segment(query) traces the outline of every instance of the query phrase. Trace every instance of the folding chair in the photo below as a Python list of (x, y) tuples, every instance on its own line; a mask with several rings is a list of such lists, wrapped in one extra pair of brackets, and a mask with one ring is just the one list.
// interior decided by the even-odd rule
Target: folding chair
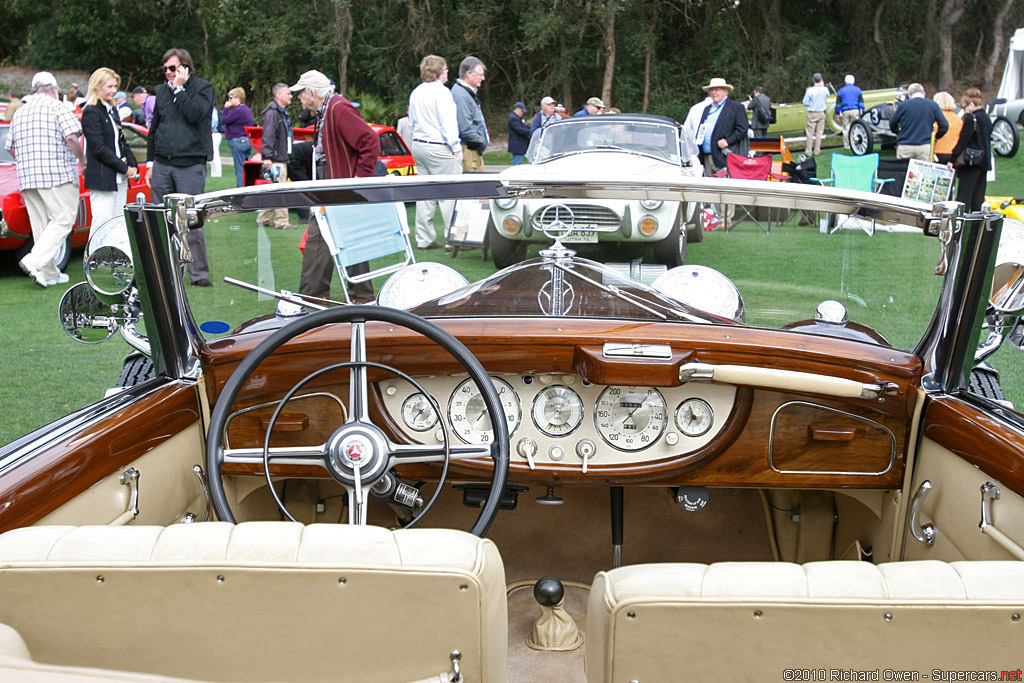
[[(875, 193), (887, 183), (894, 182), (892, 178), (880, 179), (876, 176), (879, 162), (879, 155), (875, 153), (859, 156), (852, 156), (834, 152), (831, 157), (831, 178), (827, 179), (815, 178), (821, 184), (831, 184), (837, 188), (847, 189)], [(831, 234), (843, 227), (851, 218), (859, 218), (855, 212), (837, 222), (837, 225), (827, 232)], [(864, 226), (859, 220), (857, 225), (872, 237), (875, 231), (875, 221), (872, 216), (868, 227)]]
[[(726, 156), (727, 166), (726, 171), (715, 174), (715, 176), (737, 179), (766, 181), (771, 180), (784, 181), (788, 178), (772, 173), (772, 165), (773, 161), (771, 156), (751, 157), (738, 154), (730, 154)], [(742, 211), (759, 227), (768, 234), (770, 234), (771, 224), (771, 210), (768, 211), (768, 225), (767, 229), (753, 214), (752, 208), (742, 205), (736, 205), (738, 210)]]
[[(335, 260), (337, 270), (342, 279), (346, 303), (351, 303), (348, 290), (348, 285), (367, 281), (379, 276), (392, 273), (415, 261), (410, 242), (406, 211), (403, 203), (382, 203), (378, 204), (357, 204), (317, 207), (313, 210), (322, 236)], [(349, 275), (348, 268), (354, 265), (394, 254), (400, 254), (399, 262), (372, 269), (365, 274)]]

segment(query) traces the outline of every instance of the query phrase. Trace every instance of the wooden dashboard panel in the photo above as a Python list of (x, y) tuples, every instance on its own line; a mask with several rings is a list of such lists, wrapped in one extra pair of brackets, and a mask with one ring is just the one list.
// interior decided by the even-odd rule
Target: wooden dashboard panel
[[(712, 439), (696, 448), (663, 448), (657, 458), (592, 460), (584, 474), (579, 459), (569, 453), (561, 462), (548, 459), (532, 471), (522, 457), (516, 457), (513, 437), (510, 481), (567, 485), (595, 485), (633, 483), (689, 483), (720, 486), (825, 487), (895, 488), (901, 485), (905, 451), (920, 369), (919, 360), (909, 353), (832, 338), (739, 327), (565, 319), (560, 326), (519, 319), (459, 320), (442, 320), (440, 324), (458, 337), (493, 375), (578, 377), (581, 383), (653, 386), (665, 393), (681, 386), (679, 365), (690, 362), (741, 365), (817, 374), (868, 383), (892, 383), (895, 393), (878, 399), (843, 399), (737, 386), (731, 411)], [(307, 333), (263, 363), (243, 390), (237, 410), (281, 395), (319, 366), (316, 360), (328, 354), (335, 360), (348, 357), (348, 325), (334, 325)], [(368, 360), (388, 364), (416, 377), (448, 377), (453, 387), (465, 370), (435, 345), (414, 333), (388, 324), (367, 324)], [(238, 362), (258, 341), (238, 337), (210, 345), (203, 358), (212, 401)], [(382, 389), (395, 379), (374, 370), (369, 376), (379, 389), (371, 395), (373, 415), (395, 441), (410, 441)], [(605, 358), (600, 354), (604, 342), (638, 342), (670, 346), (669, 359)], [(807, 402), (810, 410), (847, 415), (842, 420), (793, 417), (779, 424), (775, 416), (780, 407), (795, 401)], [(486, 477), (490, 467), (488, 462), (453, 461), (452, 473), (465, 478)], [(433, 478), (437, 471), (432, 466), (410, 465), (402, 470), (410, 478)], [(336, 376), (315, 387), (347, 398), (347, 389)], [(772, 467), (771, 454), (782, 454), (780, 464), (795, 466)], [(237, 465), (237, 471), (258, 471), (258, 467)], [(443, 410), (449, 396), (436, 396)], [(833, 461), (841, 461), (841, 468), (831, 468)]]

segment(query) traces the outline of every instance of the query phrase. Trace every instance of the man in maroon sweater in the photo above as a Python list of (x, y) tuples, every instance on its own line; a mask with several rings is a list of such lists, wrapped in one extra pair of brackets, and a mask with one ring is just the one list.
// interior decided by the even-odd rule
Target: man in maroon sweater
[[(303, 108), (319, 113), (319, 126), (314, 154), (318, 178), (333, 178), (374, 177), (380, 150), (379, 139), (350, 101), (334, 92), (334, 87), (323, 73), (312, 69), (304, 73), (290, 90), (298, 92)], [(315, 218), (310, 218), (298, 293), (330, 299), (330, 284), (335, 265), (329, 250), (320, 233)], [(356, 303), (365, 303), (374, 300), (372, 283), (367, 282), (349, 286), (349, 297)], [(365, 262), (349, 267), (348, 271), (351, 276), (369, 272), (369, 264)]]

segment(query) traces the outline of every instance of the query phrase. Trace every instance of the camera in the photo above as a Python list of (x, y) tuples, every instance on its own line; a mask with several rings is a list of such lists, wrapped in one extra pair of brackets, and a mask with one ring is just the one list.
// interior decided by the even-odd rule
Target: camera
[(279, 181), (281, 174), (281, 167), (273, 164), (271, 167), (263, 170), (261, 176), (263, 180), (274, 183)]

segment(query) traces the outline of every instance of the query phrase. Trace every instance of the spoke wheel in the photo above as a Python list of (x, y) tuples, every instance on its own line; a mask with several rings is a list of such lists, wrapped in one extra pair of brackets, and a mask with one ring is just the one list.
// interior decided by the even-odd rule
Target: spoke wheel
[[(229, 458), (223, 445), (226, 423), (238, 394), (262, 362), (292, 339), (322, 326), (343, 323), (351, 324), (351, 356), (349, 362), (337, 363), (315, 371), (295, 385), (280, 402), (268, 428), (263, 450), (270, 466), (275, 460), (318, 459), (332, 477), (344, 486), (349, 495), (350, 523), (364, 524), (366, 493), (396, 465), (404, 460), (423, 462), (445, 462), (445, 469), (454, 449), (446, 437), (444, 445), (401, 445), (392, 443), (381, 428), (373, 424), (369, 416), (367, 367), (383, 368), (402, 376), (401, 371), (367, 360), (365, 344), (365, 322), (377, 321), (398, 325), (423, 335), (446, 350), (469, 374), (481, 391), (495, 438), (489, 446), (458, 447), (460, 457), (491, 457), (493, 464), (489, 494), (470, 533), (483, 537), (495, 517), (507, 479), (509, 459), (509, 432), (497, 391), (482, 365), (462, 343), (432, 322), (405, 311), (375, 306), (345, 306), (317, 312), (296, 320), (270, 335), (246, 356), (227, 381), (212, 412), (206, 450), (206, 459), (212, 502), (220, 519), (234, 523), (235, 518), (228, 502), (223, 481), (222, 467)], [(269, 437), (273, 423), (288, 400), (307, 382), (329, 371), (340, 369), (349, 370), (350, 397), (346, 422), (336, 428), (323, 446), (314, 448), (303, 447), (290, 453), (278, 449), (270, 454)]]
[(860, 120), (852, 122), (849, 133), (849, 141), (851, 149), (856, 156), (865, 155), (872, 152), (874, 143), (872, 133), (867, 124)]
[(991, 138), (991, 145), (996, 154), (1002, 157), (1013, 157), (1017, 152), (1019, 145), (1019, 134), (1016, 124), (1004, 116), (996, 116), (993, 122)]

